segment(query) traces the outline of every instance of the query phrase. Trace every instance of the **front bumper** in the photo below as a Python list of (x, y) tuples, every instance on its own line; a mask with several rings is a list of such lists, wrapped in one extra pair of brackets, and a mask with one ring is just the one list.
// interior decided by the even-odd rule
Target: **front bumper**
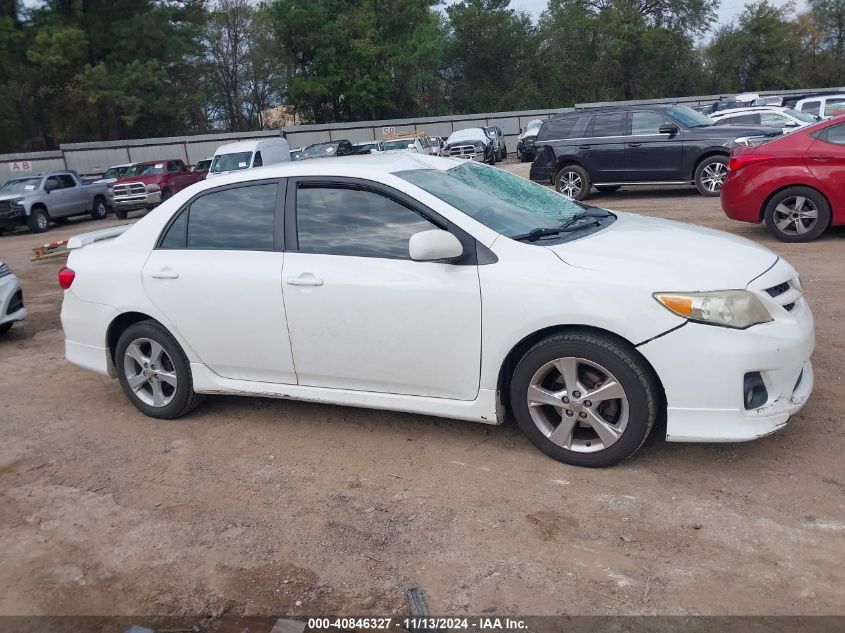
[[(800, 297), (789, 312), (770, 298), (766, 304), (775, 319), (771, 322), (740, 330), (689, 322), (678, 329), (637, 348), (655, 369), (664, 387), (667, 407), (667, 441), (726, 442), (752, 440), (772, 433), (784, 426), (791, 416), (803, 407), (812, 391), (814, 378), (810, 360), (815, 344), (813, 315), (806, 301)], [(745, 409), (744, 377), (747, 373), (760, 372), (768, 396), (761, 405), (751, 409)], [(784, 262), (748, 287), (753, 291), (781, 283), (788, 264)]]
[(9, 209), (0, 212), (0, 228), (7, 229), (13, 228), (13, 227), (23, 223), (26, 221), (26, 215), (24, 207), (10, 207)]
[(157, 206), (161, 201), (161, 194), (159, 190), (154, 192), (149, 192), (144, 195), (139, 195), (114, 197), (113, 202), (114, 209), (128, 210), (126, 211)]
[(11, 274), (0, 278), (0, 325), (25, 319), (27, 315), (27, 311), (24, 305), (22, 292), (18, 281), (15, 275)]

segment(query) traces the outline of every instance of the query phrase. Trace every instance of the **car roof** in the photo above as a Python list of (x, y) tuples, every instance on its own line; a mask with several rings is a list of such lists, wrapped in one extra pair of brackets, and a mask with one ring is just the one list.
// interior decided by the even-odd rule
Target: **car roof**
[(738, 108), (732, 108), (716, 112), (711, 115), (713, 117), (722, 117), (736, 114), (760, 112), (761, 111), (771, 111), (782, 112), (788, 109), (793, 109), (786, 106), (766, 105), (760, 105), (758, 106), (753, 106)]
[(179, 162), (185, 162), (181, 159), (171, 158), (162, 159), (147, 161), (142, 161), (137, 163), (133, 163), (133, 165), (154, 165), (170, 161)]
[(654, 104), (639, 104), (591, 107), (579, 108), (572, 111), (559, 113), (550, 118), (556, 119), (575, 116), (580, 117), (595, 114), (634, 110), (664, 110), (673, 107), (685, 106), (685, 104), (672, 103), (668, 104), (664, 103), (656, 103)]
[(225, 149), (226, 153), (235, 153), (247, 151), (253, 151), (257, 148), (272, 143), (288, 143), (284, 138), (263, 138), (262, 139), (248, 140), (235, 142), (222, 145), (218, 147), (215, 153), (216, 154)]

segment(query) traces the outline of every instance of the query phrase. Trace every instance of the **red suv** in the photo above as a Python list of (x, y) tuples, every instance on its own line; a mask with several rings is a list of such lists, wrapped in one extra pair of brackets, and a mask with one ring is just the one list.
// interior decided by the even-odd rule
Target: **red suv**
[(787, 242), (806, 242), (818, 238), (829, 226), (845, 224), (845, 116), (839, 116), (798, 130), (758, 146), (734, 149), (730, 157), (727, 176), (721, 191), (721, 205), (727, 216), (737, 220), (757, 223), (764, 221), (769, 231), (780, 240)]

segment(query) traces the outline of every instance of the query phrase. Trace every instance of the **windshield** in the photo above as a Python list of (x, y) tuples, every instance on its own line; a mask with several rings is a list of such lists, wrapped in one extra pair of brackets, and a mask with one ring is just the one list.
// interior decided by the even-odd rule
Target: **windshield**
[(20, 193), (37, 189), (41, 179), (39, 176), (35, 178), (26, 178), (8, 181), (0, 188), (0, 192), (7, 193)]
[(796, 110), (792, 108), (786, 108), (782, 111), (786, 114), (794, 118), (807, 123), (815, 123), (817, 118), (804, 112)]
[(107, 170), (103, 176), (104, 179), (118, 179), (128, 174), (132, 166), (122, 166), (118, 167), (112, 167)]
[(252, 159), (252, 152), (248, 151), (246, 152), (239, 152), (227, 154), (219, 154), (214, 156), (210, 171), (215, 173), (245, 169), (249, 167)]
[(404, 171), (396, 174), (461, 211), (495, 231), (508, 237), (520, 235), (539, 228), (556, 228), (586, 207), (550, 189), (499, 169), (486, 166), (473, 162), (467, 162), (444, 171), (425, 169)]
[(713, 121), (709, 117), (686, 106), (672, 106), (666, 109), (666, 113), (682, 124), (687, 127), (696, 127), (709, 126), (713, 125)]
[(321, 156), (332, 156), (336, 155), (338, 149), (338, 145), (334, 143), (325, 143), (321, 144), (318, 144), (307, 147), (301, 153), (300, 158), (311, 158)]
[(386, 141), (384, 143), (384, 150), (393, 150), (408, 149), (408, 145), (414, 145), (413, 140), (403, 139), (398, 140)]

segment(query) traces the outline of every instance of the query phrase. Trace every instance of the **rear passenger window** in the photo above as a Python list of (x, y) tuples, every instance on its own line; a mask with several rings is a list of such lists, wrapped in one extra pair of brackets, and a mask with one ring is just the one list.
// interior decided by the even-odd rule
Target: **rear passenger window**
[(574, 116), (560, 119), (549, 119), (543, 123), (537, 137), (537, 141), (564, 139), (568, 138), (575, 125), (579, 117)]
[(801, 111), (810, 113), (814, 115), (818, 115), (820, 107), (820, 101), (812, 101), (804, 103), (801, 107)]
[(825, 105), (824, 116), (832, 116), (841, 113), (841, 111), (845, 111), (845, 99), (827, 99)]
[(273, 250), (273, 234), (276, 203), (277, 185), (273, 183), (228, 189), (207, 194), (198, 198), (174, 220), (161, 240), (158, 248), (169, 249), (185, 248), (197, 250), (243, 250), (266, 251)]
[(756, 125), (760, 124), (760, 114), (747, 114), (745, 115), (741, 115), (725, 117), (722, 119), (725, 123), (733, 125), (742, 124), (749, 124)]
[(625, 112), (615, 113), (596, 115), (593, 121), (588, 128), (586, 137), (597, 137), (620, 136), (625, 135)]
[(840, 145), (845, 145), (845, 123), (826, 128), (818, 137), (821, 140)]

